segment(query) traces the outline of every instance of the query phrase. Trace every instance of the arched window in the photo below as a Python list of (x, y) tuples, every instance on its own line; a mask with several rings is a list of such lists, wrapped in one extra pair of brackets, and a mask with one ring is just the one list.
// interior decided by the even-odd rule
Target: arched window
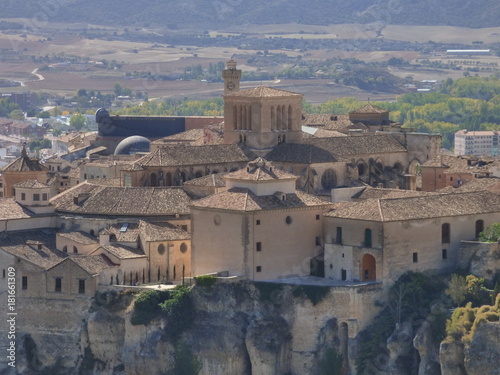
[(477, 220), (475, 223), (475, 238), (478, 239), (480, 234), (480, 233), (484, 231), (484, 221), (482, 220)]
[(95, 232), (92, 228), (90, 231), (90, 235), (95, 236)]
[(78, 250), (76, 246), (73, 246), (73, 253), (77, 254), (78, 252)]
[(236, 130), (238, 129), (237, 124), (237, 107), (235, 104), (233, 107), (233, 129)]
[(272, 131), (276, 130), (276, 111), (274, 106), (272, 106), (271, 109), (271, 129)]
[(288, 129), (288, 130), (292, 131), (292, 107), (290, 104), (288, 107), (288, 114), (287, 118), (288, 124), (287, 123)]
[(450, 243), (450, 225), (449, 223), (446, 223), (442, 224), (442, 243)]
[(165, 179), (166, 179), (165, 182), (165, 186), (172, 186), (172, 175), (169, 171), (167, 174), (166, 172)]
[(333, 188), (336, 187), (337, 183), (337, 179), (335, 171), (332, 169), (327, 169), (323, 174), (321, 178), (321, 182), (323, 189), (328, 190)]
[(65, 245), (63, 248), (63, 252), (67, 253), (68, 251), (68, 247)]
[(364, 281), (375, 281), (376, 279), (376, 262), (375, 258), (371, 255), (369, 254), (365, 254), (362, 259), (362, 275), (361, 279)]
[(201, 171), (197, 171), (195, 174), (195, 178), (199, 178), (203, 176), (202, 172)]

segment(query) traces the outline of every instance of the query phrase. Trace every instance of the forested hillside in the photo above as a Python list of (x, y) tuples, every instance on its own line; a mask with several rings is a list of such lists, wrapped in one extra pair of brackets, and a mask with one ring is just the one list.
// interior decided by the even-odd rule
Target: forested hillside
[(59, 0), (48, 3), (37, 0), (22, 0), (18, 1), (2, 1), (2, 17), (35, 17), (43, 21), (47, 19), (60, 22), (83, 22), (93, 24), (131, 26), (146, 25), (178, 28), (185, 24), (199, 24), (206, 28), (219, 29), (225, 25), (294, 23), (320, 25), (351, 23), (369, 23), (379, 21), (389, 24), (422, 25), (446, 25), (472, 27), (488, 27), (499, 26), (500, 3), (496, 0), (443, 0), (438, 2), (434, 0), (396, 0), (353, 0), (349, 1), (333, 0), (286, 0), (266, 1), (218, 0), (214, 1), (198, 0), (175, 1), (171, 0), (144, 0), (140, 2), (128, 0)]

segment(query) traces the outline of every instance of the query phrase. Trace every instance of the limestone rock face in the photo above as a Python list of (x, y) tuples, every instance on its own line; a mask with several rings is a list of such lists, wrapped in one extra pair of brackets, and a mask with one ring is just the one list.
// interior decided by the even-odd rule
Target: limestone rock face
[(439, 375), (441, 374), (439, 362), (439, 347), (432, 337), (431, 324), (426, 320), (418, 330), (413, 340), (413, 346), (418, 350), (420, 359), (418, 375)]
[(387, 375), (401, 375), (409, 373), (408, 368), (408, 364), (411, 359), (414, 350), (413, 345), (413, 331), (411, 322), (397, 323), (395, 331), (392, 334), (387, 341), (387, 348), (389, 351), (389, 361), (387, 367)]
[(464, 345), (460, 342), (455, 341), (448, 343), (443, 341), (440, 346), (440, 353), (439, 355), (441, 367), (441, 375), (468, 375), (465, 370), (464, 363)]
[(478, 326), (475, 332), (470, 345), (465, 352), (465, 366), (468, 375), (500, 375), (500, 322), (489, 322), (483, 321)]
[(87, 325), (87, 330), (90, 350), (93, 352), (94, 358), (105, 363), (110, 367), (113, 368), (121, 358), (121, 350), (124, 344), (125, 338), (125, 325), (124, 318), (108, 312), (104, 310), (101, 310), (90, 314)]

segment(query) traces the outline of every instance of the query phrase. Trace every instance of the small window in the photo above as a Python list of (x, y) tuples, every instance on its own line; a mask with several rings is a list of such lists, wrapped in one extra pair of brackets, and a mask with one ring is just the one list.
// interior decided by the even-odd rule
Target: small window
[(414, 252), (412, 256), (413, 256), (413, 263), (417, 263), (418, 261), (418, 253), (416, 252)]
[(22, 290), (27, 290), (28, 288), (28, 280), (27, 276), (22, 276)]
[(40, 194), (36, 193), (38, 194), (33, 194), (33, 200), (36, 201), (40, 201)]
[(187, 244), (183, 242), (180, 246), (180, 249), (181, 253), (186, 253), (188, 249)]
[(316, 220), (320, 220), (320, 215), (316, 215)]
[(76, 246), (73, 246), (73, 253), (77, 254), (78, 252), (78, 250)]
[(342, 258), (345, 258), (345, 253), (342, 253)]
[(79, 294), (85, 294), (85, 280), (80, 279), (79, 282)]
[(55, 280), (55, 292), (60, 293), (62, 290), (62, 278), (58, 277), (56, 277)]
[(43, 201), (47, 201), (48, 199), (48, 194), (47, 193), (43, 193), (42, 195), (42, 199)]
[(188, 231), (188, 226), (186, 225), (181, 225), (181, 229), (185, 231)]
[(292, 220), (291, 216), (287, 216), (285, 220), (286, 224), (289, 225), (291, 224), (293, 220)]
[(262, 267), (260, 266), (256, 266), (256, 272), (261, 272), (262, 271)]
[(336, 243), (338, 244), (342, 244), (343, 241), (342, 236), (342, 227), (337, 227), (336, 230)]
[(365, 233), (364, 244), (365, 247), (372, 247), (372, 233), (371, 229), (365, 229)]
[(3, 277), (4, 279), (6, 276), (6, 271), (4, 268), (2, 273)]
[(63, 252), (66, 253), (68, 252), (68, 249), (66, 245), (63, 247)]
[(26, 200), (26, 194), (25, 193), (21, 193), (21, 199), (22, 201)]
[(221, 223), (221, 219), (220, 214), (219, 216), (218, 214), (214, 216), (214, 224), (216, 225), (220, 225)]
[(447, 249), (442, 249), (442, 259), (445, 260), (447, 259)]
[(317, 246), (321, 246), (321, 236), (317, 236), (316, 238), (315, 236), (315, 245)]
[(159, 245), (157, 250), (160, 255), (163, 255), (165, 252), (165, 248), (164, 244), (161, 244)]
[(261, 251), (262, 249), (262, 244), (261, 242), (257, 242), (256, 245), (256, 251)]
[(87, 178), (87, 174), (85, 172), (84, 177), (85, 181)]
[(261, 220), (256, 220), (256, 225), (260, 225), (261, 224)]
[(344, 281), (347, 279), (347, 271), (344, 269), (342, 269), (341, 272), (341, 280)]
[(442, 243), (450, 243), (450, 225), (449, 223), (446, 223), (442, 224)]

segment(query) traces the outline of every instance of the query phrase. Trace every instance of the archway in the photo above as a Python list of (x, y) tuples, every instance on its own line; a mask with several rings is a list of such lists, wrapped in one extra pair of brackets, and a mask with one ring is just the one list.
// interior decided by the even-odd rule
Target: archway
[(365, 254), (363, 257), (362, 262), (361, 279), (364, 281), (375, 281), (376, 279), (376, 262), (375, 257), (369, 254)]
[(157, 186), (157, 177), (156, 173), (152, 173), (150, 177), (150, 186), (154, 187)]
[(409, 166), (409, 174), (416, 175), (420, 175), (421, 173), (421, 163), (417, 160), (416, 159), (412, 161)]

